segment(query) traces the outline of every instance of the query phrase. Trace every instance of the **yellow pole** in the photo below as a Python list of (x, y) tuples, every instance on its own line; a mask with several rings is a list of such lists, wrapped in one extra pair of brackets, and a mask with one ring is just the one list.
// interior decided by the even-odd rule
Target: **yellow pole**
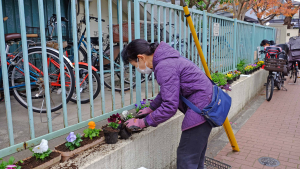
[[(196, 34), (196, 32), (193, 24), (192, 19), (190, 15), (189, 10), (184, 1), (183, 4), (183, 9), (192, 34), (196, 46), (203, 66), (206, 74), (211, 80), (211, 76), (206, 62), (204, 57), (203, 52), (201, 48), (199, 40)], [(227, 117), (223, 125), (224, 128), (230, 143), (232, 147), (233, 151), (240, 151), (235, 137), (233, 132), (229, 121)], [(205, 29), (204, 27), (203, 29)]]

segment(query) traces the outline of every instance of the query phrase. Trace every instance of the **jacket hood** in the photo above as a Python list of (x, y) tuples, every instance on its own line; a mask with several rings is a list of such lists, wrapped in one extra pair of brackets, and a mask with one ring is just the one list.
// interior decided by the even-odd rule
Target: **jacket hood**
[(180, 57), (180, 53), (168, 44), (164, 42), (161, 42), (157, 48), (154, 53), (153, 60), (153, 70), (155, 70), (155, 68), (160, 61), (170, 58), (176, 58)]

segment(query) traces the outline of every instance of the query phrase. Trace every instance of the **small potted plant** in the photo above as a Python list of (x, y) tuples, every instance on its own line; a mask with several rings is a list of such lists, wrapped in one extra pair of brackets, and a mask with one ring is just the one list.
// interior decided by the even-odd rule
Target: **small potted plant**
[(246, 76), (247, 75), (249, 75), (251, 71), (251, 66), (247, 65), (249, 66), (247, 66), (244, 68)]
[(238, 76), (237, 79), (240, 79), (241, 72), (239, 71), (237, 71)]
[(132, 118), (134, 118), (133, 114), (128, 112), (127, 110), (126, 110), (122, 112), (123, 120), (120, 121), (122, 121), (118, 128), (119, 130), (120, 128), (119, 136), (120, 134), (120, 139), (127, 139), (132, 135), (132, 131), (125, 126), (127, 125), (123, 124), (128, 120)]
[(227, 73), (226, 75), (227, 81), (228, 84), (232, 84), (233, 82), (233, 75), (231, 73)]
[(16, 163), (16, 165), (21, 166), (22, 169), (41, 169), (48, 168), (53, 165), (57, 163), (61, 160), (61, 155), (60, 153), (55, 151), (51, 151), (48, 146), (48, 141), (44, 139), (43, 138), (40, 144), (40, 145), (34, 147), (29, 149), (33, 154), (34, 155), (26, 159), (24, 159), (21, 163), (20, 161)]
[(117, 113), (118, 114), (114, 114), (108, 118), (108, 120), (109, 124), (103, 127), (104, 134), (105, 138), (105, 142), (108, 144), (114, 144), (118, 142), (118, 133), (120, 132), (120, 128), (119, 130), (118, 128), (122, 121), (121, 122), (121, 118), (119, 114)]
[[(137, 107), (139, 106), (137, 104), (135, 104), (137, 114), (140, 110), (144, 110), (142, 109), (146, 108), (150, 106), (149, 102), (147, 105), (147, 100), (145, 99), (142, 100), (144, 101), (140, 101), (141, 105), (141, 106)], [(154, 101), (149, 99), (148, 98), (148, 102)]]
[[(0, 161), (2, 161), (0, 164), (0, 169), (21, 169), (21, 166), (14, 165), (15, 158), (12, 156), (11, 156), (8, 162), (2, 160), (4, 159), (0, 158)], [(22, 159), (20, 162), (21, 163), (23, 163)]]

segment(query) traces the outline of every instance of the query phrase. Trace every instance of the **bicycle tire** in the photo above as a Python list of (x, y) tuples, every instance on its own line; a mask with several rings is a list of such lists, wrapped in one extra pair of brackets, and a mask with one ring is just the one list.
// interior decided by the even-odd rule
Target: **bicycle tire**
[[(70, 84), (71, 84), (69, 88), (70, 89), (68, 93), (65, 94), (67, 94), (66, 99), (67, 104), (71, 97), (74, 91), (75, 85), (75, 79), (74, 75), (73, 70), (69, 62), (64, 58), (65, 69), (68, 70), (65, 72), (71, 72), (69, 73), (70, 79)], [(27, 104), (26, 97), (22, 97), (16, 88), (13, 89), (13, 94), (15, 98), (23, 107), (27, 108)], [(52, 56), (52, 58), (57, 58), (55, 59), (59, 60), (59, 54), (53, 50), (48, 49), (46, 50), (47, 56), (47, 57)], [(28, 50), (28, 56), (32, 54), (42, 53), (42, 48), (35, 48), (37, 47), (29, 49)], [(32, 109), (34, 112), (41, 113), (46, 113), (47, 111), (47, 110), (42, 108), (42, 109), (33, 105), (32, 104)], [(62, 108), (62, 101), (60, 104), (54, 107), (51, 107), (51, 112), (54, 112)], [(13, 86), (14, 84), (14, 72), (16, 68), (17, 67), (13, 66), (11, 68), (12, 73), (11, 80)], [(22, 56), (18, 61), (17, 63), (21, 62), (22, 60)], [(38, 97), (32, 97), (39, 100), (40, 96)], [(51, 90), (50, 88), (50, 92), (54, 92)], [(50, 76), (49, 79), (51, 79)], [(23, 98), (24, 98), (26, 99), (24, 100)], [(51, 100), (53, 100), (52, 97)]]
[(266, 100), (269, 101), (272, 99), (273, 92), (274, 88), (274, 80), (273, 76), (269, 77), (268, 78), (266, 88)]
[(276, 86), (278, 90), (281, 90), (281, 88), (283, 84), (283, 76), (281, 71), (279, 77), (278, 75), (278, 79), (279, 83), (278, 81)]
[(294, 72), (294, 84), (295, 82), (296, 84), (297, 78), (298, 69), (296, 68)]
[[(93, 80), (96, 80), (96, 84), (97, 88), (95, 92), (94, 94), (93, 92), (93, 99), (94, 99), (99, 95), (100, 91), (101, 84), (100, 83), (100, 78), (97, 72), (92, 70), (93, 79), (94, 77), (95, 79)], [(81, 104), (85, 104), (90, 102), (89, 92), (88, 91), (88, 95), (87, 99), (83, 99), (81, 98)], [(79, 65), (79, 68), (80, 70), (85, 69), (86, 71), (88, 70), (88, 66), (83, 65)], [(74, 94), (76, 94), (76, 92), (74, 92), (73, 95), (70, 100), (71, 101), (75, 103), (77, 103), (77, 99), (75, 97), (74, 99)], [(86, 85), (87, 89), (89, 87), (87, 83), (87, 87)], [(88, 80), (88, 79), (89, 78), (85, 79)], [(80, 83), (82, 82), (81, 80)], [(82, 98), (82, 95), (80, 95), (81, 96)], [(83, 71), (82, 73), (84, 73)], [(75, 78), (76, 80), (76, 77)], [(94, 90), (94, 87), (93, 88)]]

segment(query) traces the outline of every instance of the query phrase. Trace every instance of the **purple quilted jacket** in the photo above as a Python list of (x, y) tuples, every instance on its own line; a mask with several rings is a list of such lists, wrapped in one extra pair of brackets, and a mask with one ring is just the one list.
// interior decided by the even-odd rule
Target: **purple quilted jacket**
[(211, 102), (213, 88), (211, 82), (202, 70), (193, 63), (187, 59), (180, 56), (180, 53), (164, 42), (161, 42), (154, 54), (153, 61), (153, 69), (157, 82), (160, 86), (160, 92), (154, 100), (150, 105), (150, 108), (155, 111), (147, 116), (146, 120), (149, 125), (155, 127), (159, 124), (164, 122), (169, 119), (176, 114), (177, 110), (178, 109), (185, 114), (185, 116), (182, 125), (182, 131), (186, 130), (199, 125), (205, 122), (204, 117), (188, 108), (180, 99), (179, 96), (181, 94), (195, 105), (201, 110)]

